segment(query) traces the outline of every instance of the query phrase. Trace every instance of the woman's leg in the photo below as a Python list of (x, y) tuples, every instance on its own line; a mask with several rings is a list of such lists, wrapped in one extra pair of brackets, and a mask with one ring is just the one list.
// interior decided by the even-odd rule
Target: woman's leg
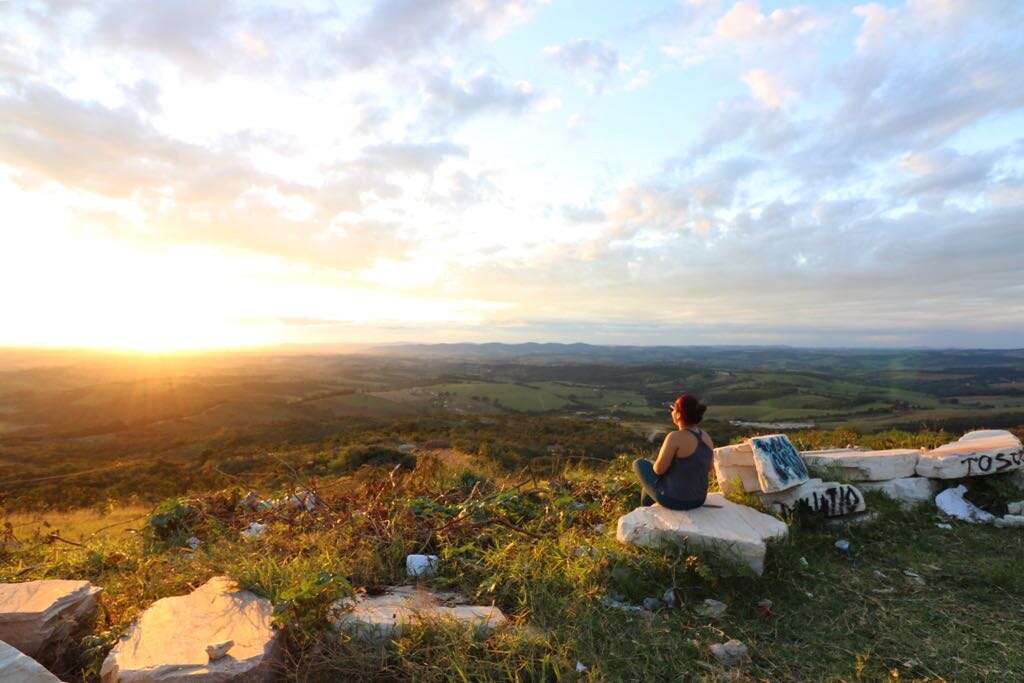
[(646, 459), (636, 459), (633, 464), (633, 469), (642, 487), (641, 500), (641, 506), (647, 506), (651, 505), (655, 502), (659, 502), (659, 494), (656, 488), (658, 478), (653, 469), (653, 463)]

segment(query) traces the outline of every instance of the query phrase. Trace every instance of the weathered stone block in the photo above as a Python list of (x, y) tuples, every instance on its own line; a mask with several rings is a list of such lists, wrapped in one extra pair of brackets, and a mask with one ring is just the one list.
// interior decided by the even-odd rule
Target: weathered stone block
[(506, 622), (506, 618), (498, 607), (466, 605), (464, 599), (456, 593), (434, 591), (408, 586), (400, 586), (389, 589), (382, 595), (340, 600), (334, 605), (339, 614), (335, 627), (372, 640), (391, 638), (403, 629), (420, 621), (441, 620), (450, 620), (485, 631), (493, 630)]
[(859, 482), (858, 487), (863, 491), (877, 491), (900, 503), (903, 507), (909, 508), (921, 503), (932, 502), (941, 485), (934, 480), (922, 477), (912, 476), (879, 482)]
[(741, 444), (715, 448), (713, 461), (717, 480), (722, 491), (728, 494), (734, 493), (738, 481), (742, 492), (759, 492), (761, 488), (753, 460), (753, 450), (749, 442)]
[(916, 467), (916, 472), (919, 476), (940, 479), (956, 479), (975, 476), (982, 476), (1018, 470), (1024, 467), (1024, 448), (1019, 439), (1009, 432), (991, 434), (990, 432), (1002, 430), (985, 430), (985, 435), (981, 435), (977, 432), (970, 432), (956, 442), (947, 444), (921, 454)]
[(682, 544), (716, 553), (747, 566), (760, 575), (763, 571), (768, 541), (783, 538), (789, 533), (786, 524), (780, 520), (751, 508), (728, 501), (721, 493), (708, 494), (707, 503), (718, 507), (703, 507), (688, 511), (675, 511), (656, 505), (637, 508), (618, 520), (617, 537), (620, 542), (647, 547), (657, 547), (667, 542)]
[(9, 683), (61, 683), (60, 680), (38, 662), (6, 643), (0, 640), (0, 680)]
[(768, 493), (785, 490), (799, 485), (810, 479), (805, 464), (785, 434), (777, 434), (751, 438), (750, 443), (752, 448), (754, 465), (762, 491)]
[(82, 623), (90, 618), (96, 609), (100, 589), (86, 581), (68, 580), (40, 580), (17, 583), (0, 584), (0, 639), (32, 658), (52, 654), (60, 648), (62, 642), (74, 633)]
[[(228, 681), (265, 681), (272, 680), (280, 649), (280, 634), (270, 626), (274, 608), (269, 601), (239, 588), (228, 577), (214, 577), (188, 595), (164, 598), (156, 601), (134, 622), (103, 663), (100, 676), (104, 683), (220, 683)], [(207, 647), (234, 641), (225, 655), (212, 661)]]
[(829, 517), (854, 514), (866, 510), (863, 494), (852, 485), (833, 482), (824, 482), (820, 479), (811, 479), (796, 487), (780, 492), (761, 494), (761, 498), (770, 509), (781, 514), (790, 514), (804, 507), (814, 513)]
[(846, 477), (853, 481), (883, 481), (914, 476), (920, 451), (915, 449), (866, 450), (854, 449), (831, 449), (825, 450), (801, 452), (801, 456), (806, 464), (813, 467), (838, 467)]

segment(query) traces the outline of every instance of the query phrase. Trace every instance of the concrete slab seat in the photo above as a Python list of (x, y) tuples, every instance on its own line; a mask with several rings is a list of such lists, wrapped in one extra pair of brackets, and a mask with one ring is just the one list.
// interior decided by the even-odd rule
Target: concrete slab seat
[[(135, 621), (107, 657), (101, 668), (101, 678), (104, 683), (122, 682), (127, 683), (219, 683), (231, 681), (268, 681), (274, 678), (280, 651), (280, 633), (271, 627), (273, 608), (270, 602), (238, 587), (228, 577), (214, 577), (188, 595), (164, 598), (156, 601)], [(220, 653), (228, 641), (233, 641), (222, 656), (212, 660), (207, 648), (211, 646)]]
[(498, 607), (468, 605), (463, 597), (455, 593), (438, 591), (410, 586), (397, 586), (389, 588), (382, 594), (374, 596), (361, 596), (341, 600), (333, 605), (338, 615), (335, 624), (338, 629), (369, 640), (384, 640), (397, 636), (406, 628), (417, 623), (438, 620), (456, 622), (488, 633), (508, 621)]
[(749, 507), (731, 502), (719, 493), (708, 494), (707, 503), (718, 507), (703, 507), (688, 511), (670, 510), (659, 505), (638, 508), (618, 519), (617, 537), (620, 542), (637, 546), (658, 547), (665, 543), (686, 544), (691, 547), (709, 551), (751, 568), (757, 574), (763, 573), (768, 542), (787, 537), (788, 526), (780, 520)]
[(39, 663), (5, 642), (0, 641), (0, 681), (7, 683), (61, 683), (59, 679)]
[(1014, 471), (1024, 468), (1024, 447), (1019, 439), (1010, 432), (1002, 430), (985, 430), (976, 432), (969, 432), (956, 441), (922, 453), (916, 466), (917, 476), (939, 479), (958, 479), (967, 477), (982, 476)]
[(800, 455), (806, 464), (813, 467), (838, 467), (846, 478), (852, 481), (884, 481), (909, 477), (913, 476), (921, 451), (917, 449), (902, 449), (870, 450), (852, 448), (848, 449), (832, 449), (800, 452)]
[(94, 615), (101, 589), (86, 581), (70, 580), (39, 580), (0, 584), (0, 640), (33, 658), (57, 656), (64, 643)]

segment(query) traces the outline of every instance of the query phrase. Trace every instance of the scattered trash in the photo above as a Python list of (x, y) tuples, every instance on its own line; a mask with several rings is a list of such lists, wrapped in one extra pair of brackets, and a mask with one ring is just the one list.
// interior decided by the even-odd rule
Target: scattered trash
[(226, 656), (229, 651), (235, 644), (233, 640), (227, 640), (225, 641), (207, 645), (205, 649), (210, 662), (216, 661)]
[(838, 551), (844, 556), (849, 557), (850, 553), (850, 542), (844, 539), (840, 539), (834, 544)]
[(773, 606), (773, 601), (769, 599), (765, 599), (757, 602), (757, 607), (759, 614), (763, 617), (769, 617), (773, 616), (772, 608)]
[(727, 606), (725, 603), (712, 599), (705, 599), (698, 611), (703, 615), (715, 619), (720, 618), (727, 611)]
[(950, 524), (946, 523), (937, 523), (935, 527), (946, 530), (952, 530), (953, 528), (954, 527)]
[(806, 558), (806, 557), (801, 556), (799, 561), (800, 561), (801, 566), (806, 567), (810, 566), (809, 565), (809, 564)]
[(577, 673), (583, 673), (587, 671), (588, 667), (578, 660), (575, 668)]
[(639, 613), (645, 611), (642, 607), (624, 602), (610, 596), (607, 596), (602, 599), (602, 604), (607, 607), (626, 611)]
[(190, 549), (195, 550), (202, 545), (202, 541), (198, 538), (193, 536), (186, 539), (186, 544)]
[(733, 639), (723, 644), (715, 644), (711, 645), (710, 649), (712, 653), (721, 665), (727, 668), (741, 665), (749, 659), (748, 649), (746, 645), (740, 641)]
[[(316, 508), (319, 503), (317, 496), (313, 493), (309, 491), (305, 491), (288, 496), (284, 501), (291, 509), (303, 509), (308, 512), (312, 512)], [(279, 501), (274, 502), (279, 503)]]
[(994, 521), (993, 515), (979, 508), (964, 498), (967, 488), (962, 484), (956, 487), (944, 490), (936, 496), (935, 502), (940, 511), (951, 517), (974, 523), (984, 523)]
[(260, 537), (266, 532), (267, 525), (256, 522), (252, 522), (246, 529), (241, 532), (241, 537), (248, 539), (252, 539)]
[(873, 571), (873, 576), (879, 580), (888, 581), (888, 576), (881, 571), (877, 569)]
[(430, 555), (412, 554), (407, 556), (406, 561), (406, 567), (407, 573), (410, 577), (427, 578), (433, 576), (436, 572), (439, 562), (438, 556)]
[(652, 611), (659, 609), (663, 605), (662, 601), (657, 598), (653, 597), (645, 597), (642, 604), (645, 609)]
[(238, 503), (239, 506), (252, 510), (256, 510), (261, 501), (258, 495), (255, 491), (249, 491)]
[(662, 600), (667, 606), (672, 607), (676, 606), (679, 602), (677, 594), (674, 588), (669, 588), (663, 593)]

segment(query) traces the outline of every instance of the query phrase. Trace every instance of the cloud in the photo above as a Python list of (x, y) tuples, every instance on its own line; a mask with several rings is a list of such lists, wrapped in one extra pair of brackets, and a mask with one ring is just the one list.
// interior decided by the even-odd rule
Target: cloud
[(335, 50), (350, 64), (363, 69), (385, 62), (399, 63), (420, 54), (437, 50), (441, 45), (461, 43), (476, 35), (496, 36), (528, 18), (540, 3), (527, 0), (434, 0), (427, 2), (420, 0), (381, 0), (342, 33)]
[(799, 6), (782, 9), (777, 9), (766, 15), (762, 13), (759, 2), (748, 0), (740, 0), (719, 19), (715, 27), (716, 36), (740, 43), (759, 43), (780, 46), (793, 42), (825, 26), (827, 21), (807, 7)]
[(474, 116), (485, 113), (494, 113), (515, 116), (521, 115), (542, 102), (543, 96), (526, 81), (510, 82), (487, 70), (479, 70), (467, 77), (460, 77), (447, 70), (422, 71), (420, 77), (425, 98), (424, 119), (434, 130), (445, 131)]
[(600, 90), (623, 66), (616, 50), (607, 43), (584, 39), (576, 39), (566, 43), (545, 48), (544, 53), (551, 60), (596, 90)]
[(748, 86), (754, 98), (771, 108), (778, 109), (795, 96), (795, 92), (786, 85), (779, 76), (771, 73), (764, 69), (753, 69), (745, 73), (742, 78), (743, 82)]

